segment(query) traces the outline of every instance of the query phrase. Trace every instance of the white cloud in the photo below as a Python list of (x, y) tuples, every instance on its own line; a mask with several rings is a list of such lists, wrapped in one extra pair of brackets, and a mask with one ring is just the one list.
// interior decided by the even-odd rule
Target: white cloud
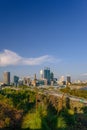
[(0, 53), (0, 66), (4, 66), (15, 65), (39, 65), (46, 62), (54, 62), (56, 59), (51, 56), (47, 55), (41, 56), (42, 57), (32, 58), (25, 58), (20, 56), (16, 53), (12, 51), (8, 50), (5, 49), (4, 51)]

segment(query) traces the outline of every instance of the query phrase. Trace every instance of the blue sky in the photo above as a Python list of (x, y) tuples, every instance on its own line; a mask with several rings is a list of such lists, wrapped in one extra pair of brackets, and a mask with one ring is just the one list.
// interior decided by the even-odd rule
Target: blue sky
[(59, 77), (63, 75), (65, 76), (69, 74), (72, 78), (73, 80), (76, 79), (82, 79), (86, 80), (87, 78), (87, 23), (87, 0), (0, 0), (0, 77), (2, 77), (3, 73), (3, 71), (10, 71), (13, 77), (14, 74), (21, 76), (25, 76), (28, 75), (33, 76), (35, 72), (39, 77), (39, 71), (46, 66), (50, 67), (53, 72), (54, 72), (56, 77)]

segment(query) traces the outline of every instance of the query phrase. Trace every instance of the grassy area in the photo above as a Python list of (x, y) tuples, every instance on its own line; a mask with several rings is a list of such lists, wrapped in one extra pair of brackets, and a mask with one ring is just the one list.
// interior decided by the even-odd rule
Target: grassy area
[(67, 93), (71, 95), (81, 97), (87, 99), (87, 90), (74, 89), (71, 90), (69, 87), (65, 87), (67, 88), (61, 89), (59, 90), (65, 93)]

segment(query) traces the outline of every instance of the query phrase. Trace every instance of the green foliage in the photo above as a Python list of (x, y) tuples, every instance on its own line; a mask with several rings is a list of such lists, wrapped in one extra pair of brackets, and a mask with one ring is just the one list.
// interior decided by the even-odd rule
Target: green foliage
[(3, 99), (5, 103), (5, 98), (8, 103), (7, 99), (8, 100), (10, 100), (10, 104), (12, 104), (15, 108), (24, 110), (24, 112), (27, 112), (35, 103), (35, 94), (36, 93), (25, 90), (17, 90), (9, 89), (5, 89), (1, 91), (2, 96), (1, 94), (1, 96), (5, 97)]
[[(56, 98), (52, 96), (49, 96), (39, 95), (37, 91), (37, 94), (34, 92), (33, 92), (28, 89), (21, 89), (17, 90), (11, 89), (4, 89), (0, 91), (0, 128), (4, 128), (3, 129), (8, 127), (9, 129), (24, 130), (78, 130), (76, 129), (80, 130), (79, 126), (80, 127), (85, 129), (82, 130), (85, 130), (87, 122), (87, 107), (85, 107), (82, 109), (84, 113), (82, 116), (82, 114), (74, 113), (74, 111), (68, 107), (67, 106), (70, 104), (67, 104), (67, 105), (66, 108), (62, 108), (60, 112), (57, 111), (59, 100)], [(76, 90), (71, 91), (68, 87), (66, 89), (62, 89), (61, 91), (66, 92), (68, 92), (72, 94), (76, 94), (80, 93), (75, 91)], [(36, 107), (36, 98), (37, 100), (37, 110)], [(68, 102), (69, 102), (68, 98), (67, 101)], [(82, 95), (80, 94), (79, 94), (80, 96)], [(85, 94), (84, 94), (85, 96), (87, 95)], [(37, 99), (36, 97), (37, 96)]]
[(59, 90), (65, 93), (67, 93), (71, 95), (80, 97), (85, 98), (87, 99), (87, 90), (80, 90), (76, 89), (72, 90), (68, 87), (67, 87), (63, 89), (61, 89)]
[(64, 117), (60, 116), (59, 118), (58, 116), (57, 123), (57, 128), (59, 129), (66, 130), (67, 126), (66, 122), (65, 121)]
[(75, 124), (75, 119), (74, 112), (70, 109), (66, 109), (66, 108), (62, 110), (60, 114), (60, 115), (64, 117), (68, 125), (70, 126)]
[(34, 112), (36, 113), (29, 113), (25, 115), (23, 119), (22, 128), (25, 128), (23, 129), (28, 128), (29, 128), (33, 130), (37, 129), (41, 129), (41, 118), (39, 112)]

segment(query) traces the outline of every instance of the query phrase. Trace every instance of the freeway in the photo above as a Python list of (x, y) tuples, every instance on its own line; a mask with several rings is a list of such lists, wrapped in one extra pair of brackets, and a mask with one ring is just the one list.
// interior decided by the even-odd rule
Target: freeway
[[(74, 96), (64, 93), (61, 92), (53, 89), (49, 89), (43, 88), (44, 89), (40, 88), (37, 88), (37, 90), (38, 93), (41, 94), (47, 95), (51, 95), (62, 98), (63, 97), (68, 98), (73, 101), (81, 102), (82, 103), (87, 104), (87, 99), (82, 98), (75, 96)], [(22, 88), (10, 87), (11, 86), (7, 87), (2, 87), (2, 89), (8, 88), (16, 90), (22, 90)], [(36, 88), (36, 87), (31, 87), (27, 88), (23, 88), (26, 90), (34, 91), (37, 91), (35, 90)]]
[(80, 98), (76, 96), (69, 95), (64, 93), (51, 91), (47, 91), (45, 90), (44, 94), (48, 95), (46, 94), (51, 95), (62, 98), (63, 96), (70, 99), (70, 100), (84, 103), (85, 104), (87, 104), (87, 99), (81, 98)]

